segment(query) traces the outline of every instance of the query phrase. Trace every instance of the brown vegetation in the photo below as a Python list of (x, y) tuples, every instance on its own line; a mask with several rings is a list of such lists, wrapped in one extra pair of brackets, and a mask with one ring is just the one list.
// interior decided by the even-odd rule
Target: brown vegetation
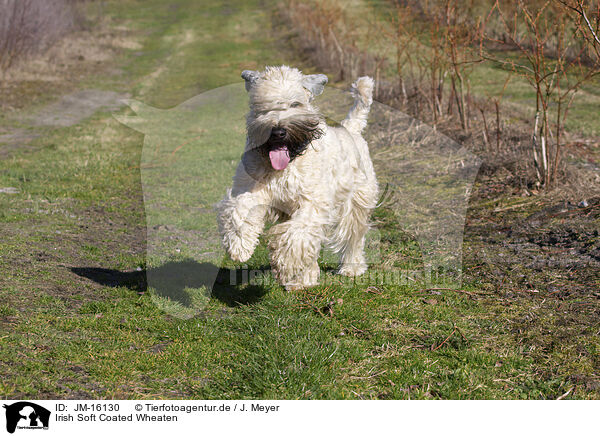
[[(103, 0), (70, 0), (59, 3), (66, 7), (74, 20), (68, 28), (64, 28), (64, 33), (56, 33), (54, 37), (46, 39), (46, 43), (37, 42), (26, 51), (14, 57), (9, 68), (0, 71), (0, 111), (7, 115), (15, 111), (46, 99), (45, 96), (66, 94), (74, 91), (81, 80), (93, 73), (104, 72), (112, 76), (122, 73), (114, 65), (115, 56), (124, 50), (139, 50), (141, 46), (137, 39), (132, 36), (133, 32), (125, 25), (116, 25), (110, 17), (103, 13)], [(0, 134), (14, 134), (13, 129), (0, 127)], [(0, 15), (0, 20), (5, 19), (5, 15)]]
[[(576, 91), (587, 81), (600, 73), (600, 59), (595, 41), (590, 34), (594, 35), (594, 28), (589, 21), (584, 20), (590, 7), (582, 1), (560, 2), (556, 1), (536, 2), (524, 2), (519, 0), (508, 7), (495, 2), (481, 28), (480, 37), (480, 58), (500, 64), (512, 72), (523, 76), (535, 90), (536, 104), (532, 137), (532, 154), (538, 181), (545, 186), (550, 186), (556, 179), (558, 165), (561, 157), (561, 142), (565, 121)], [(485, 25), (490, 19), (502, 24), (502, 39), (497, 39), (486, 32)], [(490, 42), (517, 52), (517, 59), (495, 54), (488, 49)], [(596, 15), (595, 20), (597, 29), (599, 17)]]
[(74, 28), (76, 20), (75, 12), (67, 0), (0, 0), (0, 70), (7, 70), (20, 58), (32, 53), (41, 51), (46, 48), (67, 32)]
[[(574, 95), (581, 86), (600, 72), (599, 3), (586, 0), (513, 1), (471, 0), (463, 3), (456, 0), (406, 1), (391, 2), (384, 18), (361, 13), (360, 22), (336, 0), (317, 1), (311, 4), (290, 0), (282, 14), (297, 32), (296, 42), (317, 66), (332, 73), (340, 80), (364, 74), (372, 75), (378, 80), (376, 99), (407, 111), (413, 116), (436, 125), (446, 134), (476, 149), (483, 143), (485, 156), (493, 155), (514, 165), (520, 185), (528, 191), (552, 188), (564, 181), (568, 172), (561, 163), (564, 127)], [(505, 130), (502, 119), (502, 96), (470, 95), (470, 74), (475, 65), (484, 62), (495, 63), (506, 71), (505, 89), (512, 77), (523, 76), (537, 95), (533, 120), (523, 119), (520, 125)]]

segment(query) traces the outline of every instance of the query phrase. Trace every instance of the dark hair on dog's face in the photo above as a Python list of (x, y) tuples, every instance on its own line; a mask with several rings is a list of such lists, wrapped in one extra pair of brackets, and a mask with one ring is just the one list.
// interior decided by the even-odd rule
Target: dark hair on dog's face
[(282, 120), (277, 126), (273, 128), (268, 140), (260, 147), (261, 151), (266, 154), (272, 150), (284, 146), (287, 148), (291, 162), (297, 157), (303, 154), (311, 142), (319, 138), (323, 135), (323, 131), (320, 126), (321, 120), (318, 116), (307, 116), (305, 117), (298, 117)]
[(271, 151), (283, 148), (285, 148), (289, 157), (289, 163), (306, 151), (312, 141), (319, 139), (324, 133), (320, 116), (311, 114), (310, 116), (304, 116), (285, 119), (280, 121), (276, 126), (271, 129), (268, 139), (263, 144), (245, 151), (242, 160), (246, 173), (255, 179), (260, 180), (264, 177), (268, 177), (272, 172), (273, 168), (269, 157)]

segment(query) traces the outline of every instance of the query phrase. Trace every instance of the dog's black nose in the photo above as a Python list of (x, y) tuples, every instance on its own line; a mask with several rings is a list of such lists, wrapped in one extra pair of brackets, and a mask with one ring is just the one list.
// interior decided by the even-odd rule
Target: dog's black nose
[(284, 139), (286, 135), (286, 130), (283, 128), (273, 128), (271, 132), (271, 136), (273, 139), (280, 140)]

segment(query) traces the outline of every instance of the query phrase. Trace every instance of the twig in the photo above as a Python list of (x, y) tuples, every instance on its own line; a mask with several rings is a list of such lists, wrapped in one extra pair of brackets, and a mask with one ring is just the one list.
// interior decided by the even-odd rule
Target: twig
[(457, 330), (456, 326), (455, 325), (454, 329), (448, 337), (440, 344), (436, 347), (434, 348), (432, 344), (431, 351), (434, 351), (438, 349), (446, 343), (450, 338)]
[(382, 206), (389, 198), (388, 194), (389, 186), (391, 186), (387, 182), (383, 192), (380, 197), (378, 202), (375, 208), (378, 208)]
[(500, 150), (500, 141), (501, 135), (500, 120), (500, 116), (499, 101), (496, 99), (494, 99), (495, 108), (496, 114), (496, 152), (498, 153)]
[(434, 291), (441, 291), (443, 290), (448, 291), (452, 291), (466, 294), (475, 297), (473, 296), (479, 295), (474, 293), (460, 289), (448, 288), (428, 288), (420, 290), (423, 292)]
[(364, 290), (366, 291), (364, 292), (376, 294), (378, 295), (382, 295), (383, 293), (382, 291), (377, 288), (373, 286), (370, 286)]
[(489, 132), (486, 118), (484, 109), (480, 108), (480, 111), (482, 115), (484, 126), (484, 132), (483, 130), (485, 145), (486, 143), (486, 148), (489, 149), (490, 145), (489, 136)]
[(348, 378), (353, 379), (369, 379), (380, 376), (381, 375), (387, 372), (387, 370), (386, 370), (381, 371), (381, 372), (373, 374), (369, 376), (351, 376)]
[(561, 400), (565, 398), (573, 391), (574, 387), (573, 387), (566, 392), (557, 398), (555, 399), (557, 400)]

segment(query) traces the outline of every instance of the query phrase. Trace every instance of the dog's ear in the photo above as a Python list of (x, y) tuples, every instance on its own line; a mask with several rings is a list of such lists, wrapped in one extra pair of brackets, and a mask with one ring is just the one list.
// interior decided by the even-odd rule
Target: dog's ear
[(258, 71), (244, 70), (241, 75), (241, 76), (245, 81), (245, 87), (248, 92), (252, 86), (257, 80), (259, 78), (260, 74)]
[(327, 76), (320, 74), (315, 74), (311, 75), (307, 75), (302, 79), (302, 83), (303, 87), (310, 91), (314, 96), (318, 96), (323, 92), (325, 84), (327, 84), (328, 80)]

